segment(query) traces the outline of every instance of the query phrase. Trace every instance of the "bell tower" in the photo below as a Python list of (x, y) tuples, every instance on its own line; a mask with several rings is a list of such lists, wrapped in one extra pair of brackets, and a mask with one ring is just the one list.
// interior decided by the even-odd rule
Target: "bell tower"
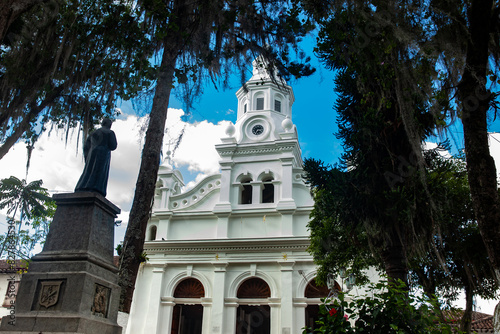
[(280, 133), (286, 132), (290, 132), (294, 127), (291, 121), (292, 115), (292, 106), (295, 99), (292, 88), (281, 78), (277, 76), (273, 81), (267, 71), (265, 61), (260, 57), (253, 61), (253, 75), (236, 93), (238, 100), (238, 110), (237, 114), (236, 129), (238, 138), (237, 143), (248, 143), (279, 140), (281, 138)]
[(235, 125), (231, 125), (226, 129), (227, 138), (222, 138), (222, 144), (215, 146), (221, 158), (221, 164), (222, 179), (229, 182), (222, 182), (220, 197), (220, 202), (214, 207), (214, 212), (232, 212), (230, 210), (267, 208), (272, 207), (279, 212), (295, 210), (296, 204), (293, 198), (293, 182), (301, 182), (302, 166), (301, 152), (298, 141), (296, 128), (292, 121), (292, 107), (294, 100), (293, 89), (280, 77), (272, 78), (266, 70), (266, 65), (262, 58), (257, 58), (253, 63), (253, 75), (236, 93), (238, 100), (238, 107), (237, 118)]

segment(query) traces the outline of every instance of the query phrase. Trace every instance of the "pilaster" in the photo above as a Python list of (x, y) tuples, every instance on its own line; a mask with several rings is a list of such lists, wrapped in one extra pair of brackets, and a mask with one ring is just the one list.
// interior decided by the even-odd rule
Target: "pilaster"
[(296, 333), (298, 329), (293, 329), (293, 269), (295, 262), (293, 261), (279, 261), (280, 268), (281, 272), (281, 329), (280, 333)]
[(229, 333), (228, 328), (224, 329), (225, 311), (225, 303), (224, 299), (225, 295), (226, 269), (228, 263), (221, 261), (212, 262), (214, 269), (213, 296), (212, 301), (211, 326), (211, 330), (210, 333), (214, 334), (218, 334)]
[(153, 265), (152, 270), (152, 276), (151, 280), (150, 285), (149, 305), (144, 328), (144, 333), (152, 334), (161, 332), (157, 330), (157, 325), (159, 317), (159, 311), (161, 303), (160, 299), (162, 286), (163, 278), (165, 271), (165, 265)]

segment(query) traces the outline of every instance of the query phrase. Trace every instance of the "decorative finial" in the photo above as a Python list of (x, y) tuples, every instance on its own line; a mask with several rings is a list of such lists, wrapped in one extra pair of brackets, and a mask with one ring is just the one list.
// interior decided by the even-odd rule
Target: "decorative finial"
[(228, 137), (233, 137), (235, 133), (236, 128), (235, 127), (231, 121), (230, 123), (226, 129), (226, 131), (225, 132)]
[(166, 156), (167, 163), (168, 165), (172, 165), (171, 160), (171, 152), (169, 149), (166, 153), (167, 157)]
[(281, 124), (285, 132), (290, 132), (293, 127), (293, 123), (289, 117), (288, 114), (286, 118), (286, 119), (283, 120)]

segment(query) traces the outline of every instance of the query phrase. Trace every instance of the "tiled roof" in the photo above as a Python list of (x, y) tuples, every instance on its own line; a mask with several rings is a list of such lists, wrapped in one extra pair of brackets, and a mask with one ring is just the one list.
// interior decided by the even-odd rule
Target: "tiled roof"
[[(479, 334), (488, 333), (494, 333), (493, 324), (493, 315), (473, 311), (471, 316), (472, 320), (471, 327), (472, 332), (475, 332)], [(463, 310), (451, 310), (443, 312), (447, 321), (458, 327), (458, 325), (464, 312)]]

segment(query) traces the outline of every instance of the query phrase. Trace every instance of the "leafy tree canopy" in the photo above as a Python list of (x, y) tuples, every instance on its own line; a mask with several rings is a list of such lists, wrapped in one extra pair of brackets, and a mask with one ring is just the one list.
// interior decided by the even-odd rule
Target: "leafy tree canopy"
[(57, 127), (69, 128), (83, 125), (84, 136), (103, 118), (116, 115), (115, 103), (118, 98), (129, 99), (145, 88), (150, 86), (155, 77), (156, 70), (148, 64), (153, 46), (143, 33), (139, 22), (134, 15), (133, 8), (124, 1), (103, 0), (95, 1), (84, 0), (80, 1), (52, 0), (35, 3), (10, 25), (0, 48), (0, 144), (0, 159), (23, 136), (31, 146), (49, 122)]

